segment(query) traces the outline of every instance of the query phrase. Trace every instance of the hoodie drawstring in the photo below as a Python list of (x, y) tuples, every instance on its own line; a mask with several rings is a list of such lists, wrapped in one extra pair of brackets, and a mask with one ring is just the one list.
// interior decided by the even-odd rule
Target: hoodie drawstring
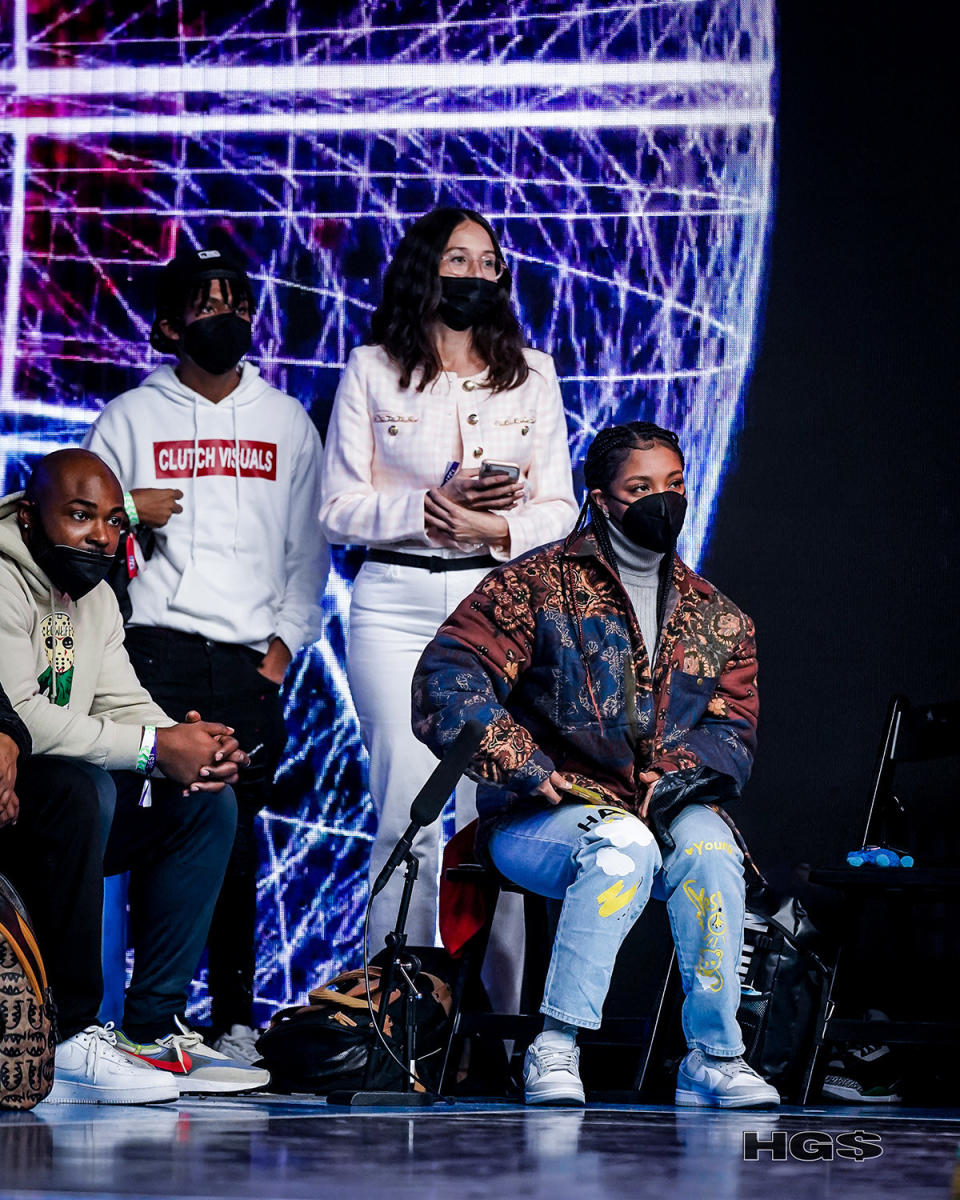
[(191, 521), (191, 536), (190, 561), (195, 563), (197, 534), (197, 515), (199, 506), (197, 502), (197, 487), (199, 444), (199, 397), (194, 395), (193, 409), (194, 427), (192, 472)]
[(50, 635), (52, 647), (49, 660), (49, 664), (51, 673), (50, 692), (49, 700), (56, 705), (58, 691), (57, 682), (56, 659), (56, 602), (54, 589), (52, 585), (48, 589), (50, 608)]
[(238, 420), (235, 390), (231, 397), (232, 403), (233, 431), (235, 456), (234, 469), (235, 497), (235, 516), (233, 550), (235, 556), (239, 554), (240, 506), (240, 446), (238, 430)]

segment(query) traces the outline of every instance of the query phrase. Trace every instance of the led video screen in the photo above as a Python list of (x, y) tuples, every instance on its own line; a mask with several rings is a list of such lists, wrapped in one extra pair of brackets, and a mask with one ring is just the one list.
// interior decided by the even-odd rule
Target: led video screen
[[(557, 362), (575, 466), (597, 427), (636, 417), (676, 428), (687, 455), (690, 513), (680, 550), (696, 566), (709, 535), (711, 514), (733, 449), (756, 336), (773, 175), (775, 67), (772, 0), (556, 3), (377, 0), (316, 5), (287, 0), (207, 8), (195, 3), (15, 0), (0, 10), (0, 286), (4, 299), (0, 368), (0, 472), (7, 492), (21, 486), (33, 460), (56, 447), (77, 444), (103, 405), (158, 365), (147, 341), (158, 271), (179, 243), (202, 247), (216, 230), (225, 231), (245, 253), (259, 296), (252, 357), (271, 383), (300, 399), (323, 431), (345, 357), (364, 338), (385, 264), (409, 220), (442, 202), (483, 211), (501, 236), (526, 337)], [(365, 761), (343, 667), (350, 587), (360, 555), (337, 550), (325, 600), (325, 635), (296, 659), (286, 687), (287, 748), (279, 776), (287, 806), (263, 815), (257, 984), (261, 1020), (337, 970), (357, 964), (373, 816), (365, 786)], [(203, 1020), (206, 1001), (202, 976), (196, 983), (192, 1015)]]

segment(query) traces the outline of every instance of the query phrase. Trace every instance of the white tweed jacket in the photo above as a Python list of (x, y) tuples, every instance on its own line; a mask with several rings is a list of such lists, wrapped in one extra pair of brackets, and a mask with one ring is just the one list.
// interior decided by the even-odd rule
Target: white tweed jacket
[(552, 357), (528, 348), (524, 352), (531, 370), (526, 382), (515, 389), (494, 394), (484, 383), (485, 372), (465, 379), (446, 372), (420, 393), (416, 372), (408, 389), (399, 388), (399, 370), (381, 346), (361, 346), (350, 353), (335, 399), (324, 452), (320, 522), (331, 543), (394, 547), (453, 556), (476, 553), (476, 546), (438, 547), (424, 532), (424, 498), (427, 490), (440, 485), (451, 462), (471, 468), (485, 459), (518, 463), (527, 490), (521, 503), (504, 514), (510, 530), (509, 550), (493, 554), (507, 560), (568, 533), (577, 515), (562, 402)]

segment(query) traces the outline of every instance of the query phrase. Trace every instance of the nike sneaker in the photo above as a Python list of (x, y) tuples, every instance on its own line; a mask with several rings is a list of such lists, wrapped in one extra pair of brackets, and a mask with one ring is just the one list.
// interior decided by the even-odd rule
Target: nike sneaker
[(681, 1063), (678, 1072), (675, 1102), (678, 1106), (716, 1107), (725, 1109), (780, 1104), (780, 1097), (776, 1089), (761, 1078), (741, 1057), (723, 1058), (708, 1055), (697, 1048), (687, 1054)]
[(135, 1043), (121, 1032), (117, 1033), (117, 1048), (132, 1059), (169, 1073), (177, 1085), (180, 1094), (225, 1094), (263, 1090), (269, 1086), (270, 1076), (267, 1070), (232, 1058), (205, 1045), (200, 1034), (190, 1030), (178, 1017), (173, 1017), (178, 1031), (150, 1043)]

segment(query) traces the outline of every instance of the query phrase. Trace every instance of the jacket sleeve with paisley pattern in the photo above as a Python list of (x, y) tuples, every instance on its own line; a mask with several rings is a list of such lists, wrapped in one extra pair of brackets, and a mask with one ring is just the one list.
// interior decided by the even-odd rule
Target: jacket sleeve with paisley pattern
[(520, 674), (529, 666), (536, 622), (528, 601), (527, 588), (510, 565), (492, 572), (455, 610), (425, 649), (415, 671), (412, 690), (413, 733), (439, 757), (468, 720), (480, 720), (487, 730), (468, 773), (472, 779), (497, 785), (517, 795), (531, 794), (554, 769), (551, 759), (540, 750), (529, 731), (512, 717), (505, 704)]
[(756, 643), (753, 623), (744, 613), (745, 630), (723, 667), (716, 687), (702, 716), (687, 727), (681, 716), (671, 727), (675, 706), (682, 707), (683, 700), (675, 671), (673, 676), (670, 702), (667, 711), (667, 728), (662, 739), (662, 750), (648, 768), (664, 773), (705, 766), (731, 778), (739, 792), (750, 777), (755, 751), (758, 710)]

